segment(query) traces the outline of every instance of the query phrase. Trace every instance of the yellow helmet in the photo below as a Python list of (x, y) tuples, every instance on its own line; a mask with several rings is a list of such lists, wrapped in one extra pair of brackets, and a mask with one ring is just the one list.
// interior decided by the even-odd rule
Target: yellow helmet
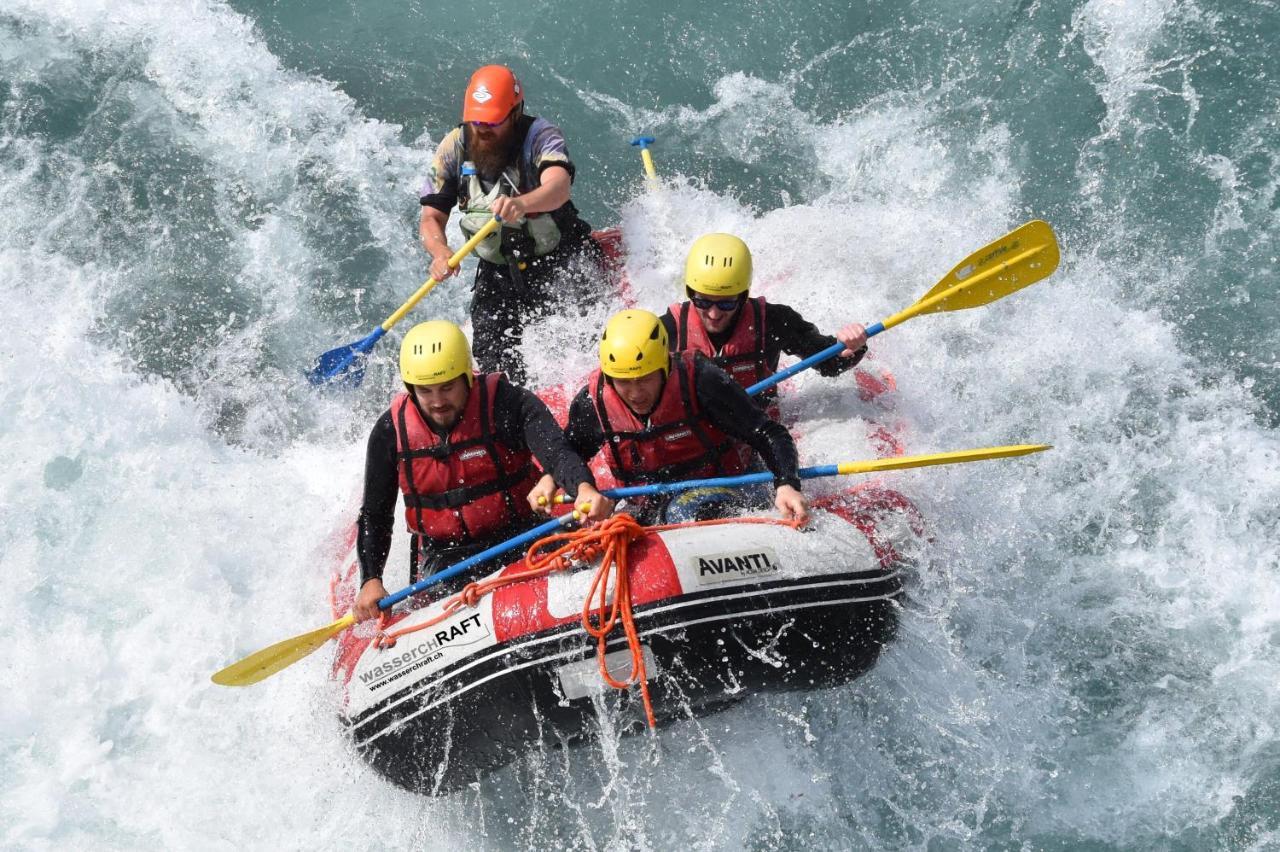
[(627, 309), (613, 316), (606, 325), (599, 346), (600, 367), (604, 374), (613, 378), (629, 379), (642, 377), (660, 369), (666, 373), (670, 366), (668, 335), (665, 327), (657, 316), (649, 311), (638, 309)]
[(461, 375), (465, 376), (469, 385), (472, 378), (470, 346), (463, 332), (456, 324), (443, 320), (432, 320), (415, 326), (404, 336), (400, 351), (400, 370), (403, 380), (410, 385), (432, 385), (445, 383)]
[(729, 234), (715, 233), (702, 236), (694, 242), (687, 257), (684, 277), (686, 286), (701, 294), (718, 297), (736, 296), (749, 290), (752, 278), (752, 261), (749, 249), (743, 240)]

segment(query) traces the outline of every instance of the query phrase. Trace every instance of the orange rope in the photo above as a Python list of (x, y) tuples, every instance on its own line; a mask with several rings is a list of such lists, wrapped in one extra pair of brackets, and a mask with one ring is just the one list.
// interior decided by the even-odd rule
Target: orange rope
[[(634, 624), (630, 588), (629, 543), (653, 532), (698, 526), (750, 523), (798, 527), (798, 523), (770, 518), (731, 518), (644, 527), (628, 513), (620, 513), (589, 528), (554, 534), (534, 542), (525, 555), (525, 569), (469, 584), (446, 602), (441, 613), (425, 622), (391, 631), (385, 631), (387, 612), (382, 614), (374, 644), (380, 649), (394, 646), (400, 636), (432, 627), (446, 620), (465, 607), (474, 608), (482, 597), (499, 588), (566, 569), (576, 562), (589, 562), (602, 557), (583, 605), (582, 626), (586, 632), (597, 640), (597, 658), (602, 679), (611, 687), (621, 690), (639, 683), (649, 727), (657, 727), (650, 698), (642, 645)], [(605, 660), (607, 639), (621, 620), (631, 655), (631, 671), (625, 679), (617, 680), (609, 672)], [(612, 605), (607, 601), (611, 573), (614, 593)]]

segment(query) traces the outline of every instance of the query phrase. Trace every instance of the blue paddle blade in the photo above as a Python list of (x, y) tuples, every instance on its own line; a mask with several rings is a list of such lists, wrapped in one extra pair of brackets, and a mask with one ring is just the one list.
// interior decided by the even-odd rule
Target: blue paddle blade
[(385, 330), (380, 327), (360, 341), (330, 350), (319, 356), (312, 370), (307, 373), (307, 377), (312, 385), (336, 384), (343, 387), (353, 389), (359, 387), (363, 380), (366, 355), (384, 334)]
[[(307, 377), (311, 384), (316, 386), (328, 384), (340, 375), (343, 379), (343, 384), (350, 380), (351, 374), (350, 368), (358, 356), (353, 344), (324, 352), (316, 361), (312, 369), (307, 373)], [(359, 373), (364, 372), (362, 363), (354, 372)], [(357, 386), (361, 379), (356, 379)]]

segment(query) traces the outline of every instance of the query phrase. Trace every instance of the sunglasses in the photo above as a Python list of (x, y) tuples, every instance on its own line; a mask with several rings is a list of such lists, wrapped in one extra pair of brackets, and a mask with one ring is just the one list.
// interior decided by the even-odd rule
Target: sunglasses
[(712, 299), (691, 290), (687, 290), (688, 297), (695, 307), (701, 310), (710, 310), (713, 306), (726, 313), (731, 312), (738, 308), (742, 301), (741, 295), (728, 299)]

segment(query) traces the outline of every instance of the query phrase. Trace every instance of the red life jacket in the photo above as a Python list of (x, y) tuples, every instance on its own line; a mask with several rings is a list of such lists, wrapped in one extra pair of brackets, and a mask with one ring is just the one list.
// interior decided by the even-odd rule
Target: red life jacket
[(492, 373), (475, 376), (463, 413), (444, 441), (426, 422), (422, 413), (407, 393), (397, 394), (390, 405), (396, 436), (400, 487), (403, 492), (409, 531), (440, 543), (455, 544), (488, 536), (533, 513), (525, 497), (540, 478), (528, 449), (513, 449), (495, 437), (493, 422), (494, 396), (501, 374)]
[(680, 353), (672, 356), (672, 366), (657, 404), (645, 423), (640, 421), (598, 369), (590, 377), (588, 387), (605, 439), (610, 467), (615, 478), (621, 485), (675, 481), (683, 479), (738, 475), (746, 471), (752, 456), (751, 448), (729, 437), (699, 411), (695, 386), (695, 357), (693, 353)]
[[(675, 322), (675, 351), (688, 351), (701, 353), (730, 374), (744, 389), (774, 374), (779, 362), (776, 356), (769, 362), (766, 345), (766, 319), (765, 300), (762, 296), (746, 299), (741, 308), (728, 341), (717, 352), (697, 312), (690, 301), (674, 303), (668, 309)], [(772, 388), (763, 395), (773, 394)]]

